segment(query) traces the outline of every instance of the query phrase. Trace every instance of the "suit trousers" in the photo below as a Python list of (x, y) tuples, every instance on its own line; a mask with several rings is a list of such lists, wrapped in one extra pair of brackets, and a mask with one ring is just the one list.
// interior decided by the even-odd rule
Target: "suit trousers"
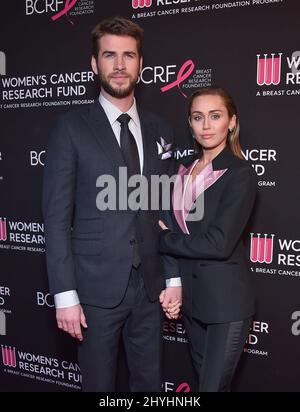
[(206, 324), (194, 318), (188, 318), (184, 316), (184, 322), (189, 340), (191, 353), (193, 362), (199, 381), (198, 388), (199, 392), (229, 392), (231, 383), (233, 377), (250, 329), (252, 321), (252, 317), (243, 320), (225, 323)]
[(161, 366), (162, 344), (161, 328), (162, 312), (158, 301), (150, 302), (145, 289), (140, 266), (137, 270), (132, 267), (131, 273), (125, 295), (120, 304), (113, 308), (104, 308), (82, 304), (87, 321), (88, 328), (83, 331), (83, 340), (79, 345), (78, 357), (82, 375), (82, 389), (86, 392), (114, 392), (116, 384), (117, 363), (120, 339), (123, 338), (124, 345), (130, 377), (129, 378), (130, 392), (156, 392), (161, 390)]

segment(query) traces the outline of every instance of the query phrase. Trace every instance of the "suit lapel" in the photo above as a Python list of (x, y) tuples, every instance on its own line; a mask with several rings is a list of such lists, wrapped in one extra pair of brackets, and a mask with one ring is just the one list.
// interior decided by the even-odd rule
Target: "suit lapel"
[[(126, 166), (120, 148), (113, 131), (103, 109), (98, 100), (93, 104), (90, 108), (89, 114), (87, 120), (87, 122), (93, 133), (103, 152), (111, 161), (114, 167)], [(157, 155), (153, 137), (154, 133), (153, 125), (146, 115), (143, 111), (138, 110), (140, 120), (143, 146), (144, 159), (143, 174), (149, 177), (151, 174), (151, 168), (155, 163), (156, 157)]]
[(121, 150), (118, 143), (110, 124), (104, 111), (98, 100), (90, 107), (90, 111), (87, 120), (87, 122), (93, 133), (97, 141), (101, 147), (101, 150), (111, 162), (114, 167), (118, 168), (125, 165)]
[(186, 223), (186, 192), (189, 186), (189, 177), (191, 172), (197, 163), (198, 159), (196, 159), (186, 168), (182, 163), (179, 167), (176, 178), (173, 192), (172, 201), (174, 214), (177, 222), (179, 226), (184, 233), (189, 233)]
[(213, 170), (216, 171), (225, 169), (229, 168), (235, 163), (239, 160), (238, 159), (235, 155), (234, 156), (230, 149), (226, 146), (212, 161)]
[(141, 128), (142, 138), (143, 143), (144, 163), (142, 174), (147, 177), (150, 177), (151, 173), (151, 167), (154, 163), (156, 152), (155, 153), (156, 148), (153, 137), (154, 132), (152, 123), (149, 120), (144, 112), (140, 110), (138, 110)]
[[(187, 217), (192, 205), (200, 195), (217, 181), (228, 169), (236, 159), (228, 148), (224, 148), (224, 150), (202, 171), (203, 179), (197, 179), (190, 184), (188, 178), (197, 162), (197, 158), (186, 166), (181, 164), (178, 171), (175, 183), (172, 199), (174, 214), (177, 222), (182, 231), (188, 234), (189, 232), (186, 221)], [(187, 194), (187, 190), (189, 190), (188, 197)]]

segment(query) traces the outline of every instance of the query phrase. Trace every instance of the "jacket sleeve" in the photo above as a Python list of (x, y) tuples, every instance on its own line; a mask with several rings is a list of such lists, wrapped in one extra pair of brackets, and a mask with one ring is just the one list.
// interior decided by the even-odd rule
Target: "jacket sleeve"
[[(163, 266), (163, 272), (165, 279), (176, 278), (180, 277), (179, 263), (177, 259), (173, 256), (172, 256), (165, 253), (161, 255)], [(167, 189), (163, 187), (162, 190), (162, 196), (168, 196), (168, 204), (169, 208), (168, 210), (164, 210), (161, 208), (159, 215), (159, 219), (165, 223), (168, 228), (172, 228), (172, 218), (170, 213), (171, 203), (171, 185)], [(174, 156), (170, 162), (168, 173), (169, 178), (172, 178), (172, 176), (175, 176), (177, 167)], [(172, 149), (176, 148), (175, 147), (174, 139), (172, 139)], [(169, 129), (169, 134), (173, 137), (173, 133), (170, 127)]]
[[(162, 255), (161, 253), (163, 264), (164, 275), (166, 279), (175, 278), (181, 277), (180, 276), (179, 263), (177, 258), (171, 255), (172, 254), (163, 253)], [(162, 211), (160, 215), (160, 219), (164, 222), (167, 227), (172, 229), (172, 220), (169, 211)]]
[(61, 119), (53, 133), (48, 144), (46, 155), (46, 160), (44, 172), (42, 205), (44, 221), (46, 246), (46, 257), (50, 291), (53, 294), (76, 289), (76, 285), (74, 273), (74, 266), (71, 247), (71, 230), (74, 204), (75, 188), (76, 154), (70, 138), (65, 120)]
[(179, 257), (222, 260), (230, 257), (236, 245), (239, 240), (246, 225), (253, 207), (257, 188), (257, 182), (255, 173), (252, 168), (244, 167), (235, 170), (225, 192), (223, 194), (217, 212), (216, 220), (210, 225), (205, 233), (188, 235), (174, 232), (167, 230), (160, 233), (160, 252), (167, 253)]

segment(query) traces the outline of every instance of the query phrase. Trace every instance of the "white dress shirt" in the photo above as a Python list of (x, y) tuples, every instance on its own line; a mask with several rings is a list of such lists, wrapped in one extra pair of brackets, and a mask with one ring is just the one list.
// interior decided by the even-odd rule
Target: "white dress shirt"
[[(130, 109), (126, 112), (131, 118), (128, 124), (129, 128), (135, 139), (137, 145), (140, 163), (140, 170), (143, 170), (144, 161), (143, 142), (140, 121), (137, 110), (135, 98), (133, 104)], [(117, 119), (123, 112), (106, 99), (102, 94), (100, 94), (99, 101), (109, 121), (119, 145), (120, 145), (120, 138), (121, 124)], [(80, 303), (77, 292), (76, 290), (71, 290), (60, 293), (54, 295), (55, 308), (64, 308), (76, 305)], [(170, 287), (181, 286), (181, 277), (166, 279), (166, 287)]]

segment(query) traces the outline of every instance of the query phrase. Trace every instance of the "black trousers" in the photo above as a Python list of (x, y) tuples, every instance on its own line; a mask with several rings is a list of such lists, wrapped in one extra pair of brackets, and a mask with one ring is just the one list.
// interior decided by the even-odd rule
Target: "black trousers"
[(230, 385), (248, 335), (252, 321), (252, 317), (243, 320), (226, 323), (212, 324), (206, 324), (194, 318), (188, 318), (184, 316), (184, 322), (189, 340), (191, 353), (194, 366), (198, 375), (199, 383), (198, 388), (199, 392), (225, 392), (230, 391)]
[(132, 269), (131, 274), (125, 295), (121, 303), (116, 308), (102, 308), (83, 304), (83, 310), (87, 319), (88, 328), (84, 331), (83, 341), (79, 345), (78, 357), (82, 375), (82, 386), (84, 392), (115, 392), (117, 362), (120, 339), (123, 339), (130, 376), (129, 381), (130, 391), (135, 392), (145, 391), (156, 392), (161, 390), (161, 356), (162, 348), (161, 325), (161, 308), (158, 301), (150, 302), (147, 296), (140, 269)]

